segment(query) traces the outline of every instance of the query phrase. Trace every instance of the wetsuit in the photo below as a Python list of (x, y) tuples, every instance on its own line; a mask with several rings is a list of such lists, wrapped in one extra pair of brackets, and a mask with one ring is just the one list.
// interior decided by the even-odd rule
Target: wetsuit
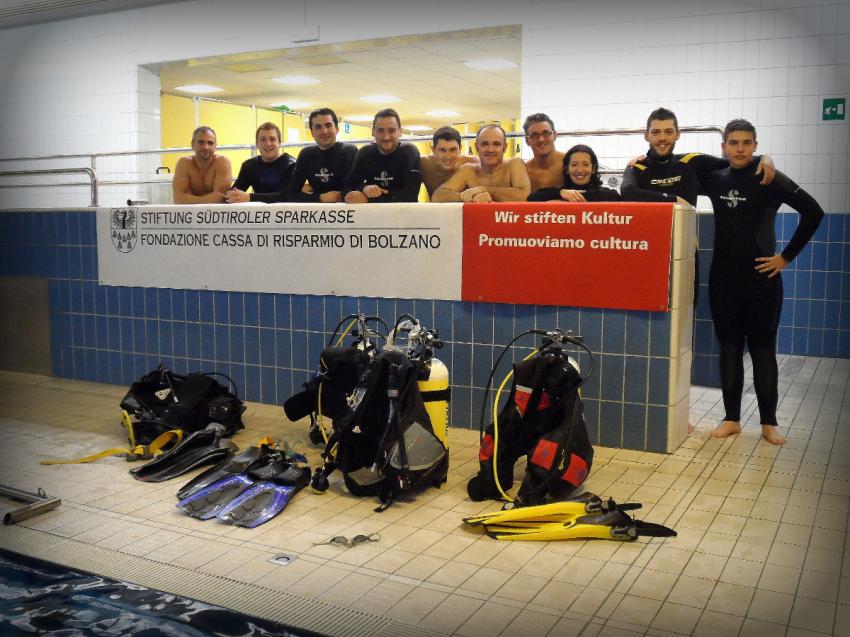
[(367, 185), (376, 185), (390, 192), (368, 201), (373, 202), (417, 202), (422, 179), (422, 175), (419, 166), (419, 150), (410, 142), (402, 142), (392, 153), (385, 155), (380, 153), (377, 144), (370, 144), (358, 150), (351, 170), (346, 181), (345, 192), (360, 191)]
[(720, 346), (721, 385), (726, 413), (725, 420), (740, 422), (741, 401), (743, 386), (743, 352), (745, 341), (752, 358), (754, 383), (762, 425), (776, 425), (776, 409), (778, 398), (778, 373), (776, 357), (776, 337), (783, 297), (781, 274), (772, 277), (755, 271), (756, 257), (773, 257), (776, 246), (774, 225), (777, 210), (784, 202), (802, 215), (797, 229), (781, 254), (787, 262), (792, 261), (812, 237), (825, 213), (812, 197), (779, 171), (771, 185), (763, 186), (755, 172), (758, 161), (754, 161), (743, 169), (728, 168), (711, 173), (703, 179), (700, 193), (711, 197), (715, 219), (714, 251), (709, 278), (709, 294), (712, 317)]
[(532, 192), (528, 197), (526, 201), (534, 201), (538, 202), (556, 200), (562, 200), (560, 194), (561, 189), (575, 190), (581, 191), (587, 202), (621, 201), (620, 194), (615, 190), (602, 186), (595, 187), (588, 185), (576, 185), (569, 177), (565, 175), (565, 185), (562, 187), (551, 187), (541, 188)]
[[(290, 200), (302, 202), (318, 202), (321, 194), (332, 191), (344, 192), (345, 180), (351, 169), (357, 150), (355, 145), (336, 141), (330, 148), (322, 150), (318, 145), (303, 148), (298, 156), (290, 185)], [(305, 181), (309, 182), (313, 192), (308, 194), (302, 191)]]
[(264, 202), (268, 203), (288, 201), (288, 193), (291, 176), (295, 166), (295, 159), (287, 153), (283, 153), (276, 160), (269, 162), (263, 161), (260, 156), (253, 157), (243, 162), (238, 176), (233, 187), (246, 192), (250, 186), (254, 190), (250, 195), (250, 201)]

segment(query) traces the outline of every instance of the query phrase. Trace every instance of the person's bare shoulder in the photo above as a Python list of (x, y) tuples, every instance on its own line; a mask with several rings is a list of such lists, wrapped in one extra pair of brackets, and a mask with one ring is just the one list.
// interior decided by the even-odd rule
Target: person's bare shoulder
[(230, 159), (225, 156), (216, 154), (213, 161), (216, 168), (226, 168), (230, 169), (231, 165)]
[(460, 166), (467, 164), (473, 164), (478, 165), (480, 164), (478, 156), (463, 155), (458, 156), (458, 162)]
[(175, 171), (180, 170), (188, 171), (192, 163), (192, 156), (186, 156), (179, 158), (175, 166)]

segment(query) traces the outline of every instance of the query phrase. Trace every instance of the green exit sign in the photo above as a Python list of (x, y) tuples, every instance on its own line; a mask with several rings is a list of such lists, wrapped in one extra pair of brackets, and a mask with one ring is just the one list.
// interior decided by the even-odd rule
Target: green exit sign
[(827, 98), (823, 100), (822, 119), (824, 120), (844, 120), (846, 111), (846, 98)]

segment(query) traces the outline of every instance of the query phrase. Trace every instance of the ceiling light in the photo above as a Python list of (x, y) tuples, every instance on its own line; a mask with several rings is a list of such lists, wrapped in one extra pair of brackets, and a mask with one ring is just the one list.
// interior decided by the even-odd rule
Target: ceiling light
[(178, 90), (184, 92), (196, 94), (213, 93), (223, 91), (224, 89), (210, 85), (198, 84), (191, 85), (174, 86), (174, 90)]
[(425, 112), (425, 116), (426, 115), (433, 117), (453, 117), (461, 115), (459, 112), (451, 110), (433, 110)]
[(321, 80), (307, 76), (299, 75), (286, 75), (288, 76), (283, 76), (272, 78), (273, 81), (289, 85), (308, 85), (321, 83)]
[(400, 98), (392, 95), (386, 94), (376, 94), (370, 95), (361, 96), (360, 99), (371, 103), (391, 103), (400, 101)]
[(477, 70), (501, 70), (519, 67), (516, 63), (506, 59), (497, 57), (492, 58), (480, 58), (463, 62), (464, 65)]
[(432, 127), (423, 125), (404, 125), (403, 128), (410, 131), (427, 131), (432, 129)]
[(374, 119), (372, 115), (350, 115), (343, 118), (345, 121), (354, 122), (370, 122)]

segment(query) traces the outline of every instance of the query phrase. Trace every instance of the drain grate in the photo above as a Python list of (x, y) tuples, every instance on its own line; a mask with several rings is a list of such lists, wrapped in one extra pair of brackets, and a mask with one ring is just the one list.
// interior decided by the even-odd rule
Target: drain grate
[(7, 528), (0, 536), (0, 547), (73, 568), (222, 606), (246, 614), (286, 624), (298, 629), (317, 632), (332, 637), (444, 637), (445, 633), (401, 623), (392, 619), (261, 586), (203, 573), (83, 543), (79, 541), (24, 527)]

